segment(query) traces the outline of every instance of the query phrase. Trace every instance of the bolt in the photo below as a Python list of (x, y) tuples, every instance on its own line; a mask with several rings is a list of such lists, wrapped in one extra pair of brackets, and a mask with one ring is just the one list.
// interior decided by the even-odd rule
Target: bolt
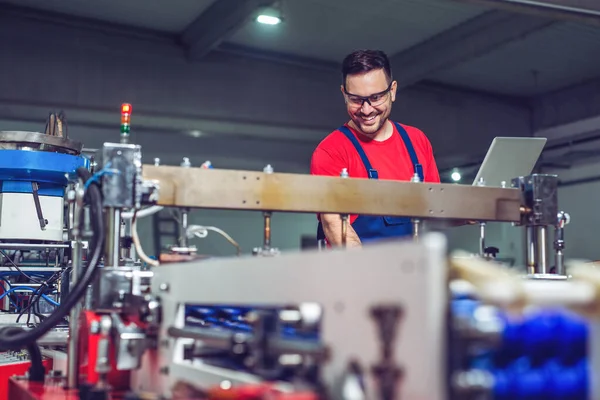
[(169, 284), (167, 283), (161, 283), (159, 287), (160, 291), (167, 292), (169, 291)]
[(558, 220), (559, 224), (564, 223), (564, 225), (566, 225), (570, 223), (570, 215), (567, 213), (563, 211), (559, 211), (558, 216)]
[(90, 325), (90, 333), (94, 334), (98, 334), (100, 331), (100, 325), (98, 321), (92, 321)]

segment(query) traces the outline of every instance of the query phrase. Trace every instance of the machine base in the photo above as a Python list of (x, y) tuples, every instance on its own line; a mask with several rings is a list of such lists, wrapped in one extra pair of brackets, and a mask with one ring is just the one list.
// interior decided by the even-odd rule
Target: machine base
[[(74, 389), (70, 390), (65, 389), (65, 377), (55, 378), (47, 377), (44, 383), (38, 382), (31, 382), (23, 377), (13, 377), (9, 379), (8, 396), (9, 400), (81, 400), (78, 390)], [(120, 393), (110, 392), (109, 398), (112, 400), (121, 400), (125, 399), (126, 393)]]

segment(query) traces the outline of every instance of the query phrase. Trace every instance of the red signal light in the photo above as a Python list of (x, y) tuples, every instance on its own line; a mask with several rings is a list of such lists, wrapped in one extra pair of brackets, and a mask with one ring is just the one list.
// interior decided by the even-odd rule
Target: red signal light
[(125, 104), (122, 104), (122, 113), (125, 114), (130, 114), (131, 112), (131, 105), (127, 103), (123, 103)]

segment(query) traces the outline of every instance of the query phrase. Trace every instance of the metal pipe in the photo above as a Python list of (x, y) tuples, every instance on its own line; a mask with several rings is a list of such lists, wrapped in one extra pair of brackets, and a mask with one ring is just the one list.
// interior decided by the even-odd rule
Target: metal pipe
[(536, 272), (537, 259), (536, 248), (537, 244), (536, 243), (536, 236), (535, 227), (531, 226), (526, 226), (526, 265), (528, 274), (535, 274)]
[[(69, 321), (68, 356), (67, 359), (67, 388), (77, 388), (79, 385), (79, 367), (78, 363), (79, 355), (78, 349), (79, 343), (79, 320), (81, 309), (81, 303), (79, 302), (70, 310)], [(81, 245), (79, 240), (77, 240), (73, 243), (72, 254), (72, 262), (71, 285), (72, 286), (76, 283), (79, 277), (81, 268)]]
[(536, 270), (536, 274), (548, 274), (549, 272), (547, 261), (547, 226), (538, 226), (537, 229), (537, 239), (536, 237), (537, 248), (538, 262)]
[(120, 240), (120, 209), (108, 208), (105, 215), (106, 221), (105, 257), (105, 267), (114, 266), (119, 266), (119, 262), (120, 254), (119, 250)]
[[(75, 285), (78, 280), (81, 273), (82, 251), (82, 246), (81, 239), (82, 235), (81, 228), (82, 224), (81, 217), (83, 214), (83, 201), (84, 193), (80, 186), (75, 188), (72, 198), (73, 212), (73, 224), (71, 229), (71, 233), (73, 238), (72, 245), (71, 262), (72, 270), (70, 280), (70, 286)], [(70, 310), (69, 319), (69, 327), (67, 365), (67, 388), (76, 389), (79, 385), (79, 321), (81, 310), (81, 302), (77, 302), (74, 307)]]

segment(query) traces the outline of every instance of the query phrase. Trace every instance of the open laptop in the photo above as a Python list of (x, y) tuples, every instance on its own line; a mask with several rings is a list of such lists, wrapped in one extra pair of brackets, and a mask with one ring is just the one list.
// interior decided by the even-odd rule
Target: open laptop
[(476, 186), (482, 177), (486, 186), (493, 187), (502, 187), (502, 182), (506, 182), (506, 187), (510, 187), (512, 179), (531, 174), (538, 160), (547, 141), (547, 138), (533, 137), (495, 137), (473, 182)]

